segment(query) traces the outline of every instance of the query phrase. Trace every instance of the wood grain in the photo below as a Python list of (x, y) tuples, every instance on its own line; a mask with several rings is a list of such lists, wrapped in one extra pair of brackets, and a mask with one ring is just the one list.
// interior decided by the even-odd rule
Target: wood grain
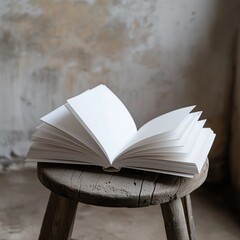
[(189, 240), (188, 231), (186, 222), (183, 208), (182, 204), (181, 199), (176, 199), (169, 202), (162, 204), (161, 205), (162, 212), (164, 220), (165, 227), (167, 238), (169, 240)]
[(52, 192), (50, 196), (48, 204), (41, 229), (40, 233), (39, 240), (70, 240), (71, 236), (77, 208), (77, 202), (61, 196), (56, 194)]
[(185, 217), (188, 229), (189, 237), (190, 240), (195, 240), (195, 227), (193, 215), (191, 200), (190, 196), (189, 194), (182, 198), (182, 201), (185, 215)]
[(142, 207), (165, 203), (174, 199), (181, 198), (192, 192), (204, 182), (207, 176), (208, 168), (208, 160), (203, 168), (201, 173), (197, 175), (192, 179), (161, 174), (141, 171), (127, 169), (123, 169), (119, 172), (115, 173), (110, 173), (104, 172), (101, 168), (92, 166), (82, 166), (57, 164), (38, 163), (38, 176), (43, 185), (52, 191), (56, 193), (76, 201), (99, 206), (120, 207)]

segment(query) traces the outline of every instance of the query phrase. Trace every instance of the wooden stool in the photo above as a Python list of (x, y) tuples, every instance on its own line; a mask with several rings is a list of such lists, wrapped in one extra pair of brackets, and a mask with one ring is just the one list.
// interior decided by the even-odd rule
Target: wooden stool
[(38, 163), (38, 177), (43, 185), (52, 191), (50, 197), (40, 233), (39, 240), (69, 240), (71, 236), (73, 226), (78, 202), (99, 206), (112, 207), (127, 207), (131, 208), (142, 207), (159, 204), (161, 205), (165, 226), (167, 237), (168, 240), (191, 240), (195, 239), (195, 233), (190, 196), (189, 194), (200, 186), (206, 180), (208, 169), (208, 160), (201, 172), (192, 179), (155, 173), (124, 169), (116, 173), (108, 173), (103, 171), (100, 167), (43, 163)]

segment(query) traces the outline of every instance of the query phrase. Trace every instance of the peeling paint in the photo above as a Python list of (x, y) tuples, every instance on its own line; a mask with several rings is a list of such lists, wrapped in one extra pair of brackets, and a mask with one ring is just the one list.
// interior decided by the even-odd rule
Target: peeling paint
[[(108, 0), (83, 0), (59, 1), (38, 0), (30, 1), (24, 0), (0, 1), (0, 109), (3, 116), (0, 120), (0, 156), (11, 157), (11, 153), (24, 154), (24, 147), (16, 147), (25, 145), (34, 129), (39, 123), (39, 118), (56, 107), (64, 103), (66, 99), (101, 83), (108, 85), (123, 101), (129, 109), (136, 121), (138, 126), (162, 113), (182, 106), (196, 104), (205, 112), (207, 118), (216, 120), (211, 121), (211, 127), (216, 130), (219, 137), (218, 149), (224, 149), (228, 119), (221, 117), (227, 114), (230, 89), (230, 82), (232, 78), (232, 46), (234, 42), (235, 31), (234, 16), (234, 0), (229, 1), (187, 0), (162, 1)], [(224, 158), (226, 152), (219, 153), (215, 148), (213, 158)]]

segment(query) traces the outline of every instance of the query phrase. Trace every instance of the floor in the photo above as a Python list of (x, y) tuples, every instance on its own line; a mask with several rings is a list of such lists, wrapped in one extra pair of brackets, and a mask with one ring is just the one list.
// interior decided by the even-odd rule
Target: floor
[[(3, 172), (0, 171), (0, 187), (1, 191), (0, 200), (0, 240), (30, 240), (37, 239), (49, 194), (48, 190), (43, 187), (38, 181), (36, 174), (36, 170), (32, 167), (28, 167), (21, 170), (14, 170)], [(90, 240), (111, 240), (109, 239), (122, 240), (133, 239), (140, 240), (147, 240), (166, 239), (160, 207), (156, 206), (146, 208), (134, 209), (120, 209), (96, 207), (82, 204), (79, 204), (73, 235), (73, 239)], [(197, 239), (214, 240), (240, 240), (240, 224), (229, 209), (226, 209), (223, 203), (222, 193), (214, 188), (208, 190), (203, 187), (195, 192), (192, 197), (196, 229), (197, 235)]]

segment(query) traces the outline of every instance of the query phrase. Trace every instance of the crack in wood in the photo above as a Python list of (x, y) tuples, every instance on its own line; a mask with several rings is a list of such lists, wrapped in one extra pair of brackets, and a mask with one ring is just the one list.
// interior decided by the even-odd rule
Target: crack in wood
[(152, 205), (152, 202), (156, 187), (156, 185), (158, 181), (160, 175), (158, 174), (157, 178), (155, 179), (153, 183), (154, 187), (152, 192), (151, 195), (149, 205)]
[[(140, 204), (141, 196), (143, 185), (145, 178), (145, 174), (144, 176), (141, 183), (140, 188), (138, 200), (137, 205), (138, 207)], [(135, 180), (134, 178), (134, 182), (135, 184)]]

